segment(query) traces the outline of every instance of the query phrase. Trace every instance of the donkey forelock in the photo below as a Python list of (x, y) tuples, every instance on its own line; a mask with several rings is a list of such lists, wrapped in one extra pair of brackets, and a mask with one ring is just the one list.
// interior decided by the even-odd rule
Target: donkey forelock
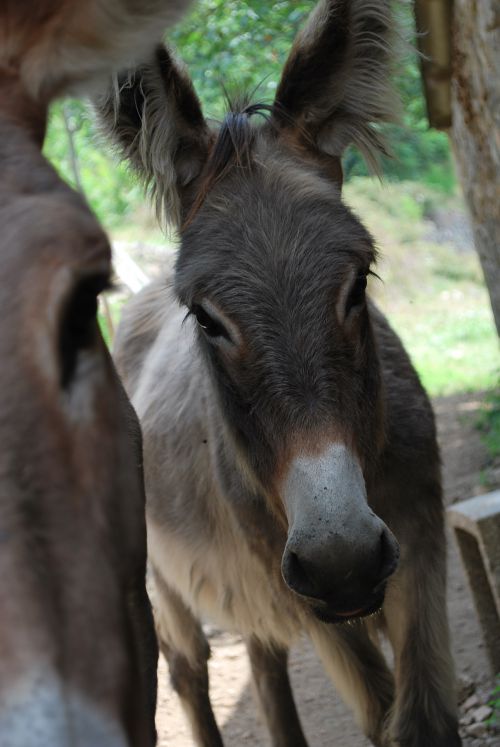
[[(280, 108), (278, 104), (268, 104), (261, 102), (252, 102), (250, 94), (240, 94), (233, 100), (227, 96), (228, 110), (215, 136), (210, 148), (209, 155), (200, 179), (200, 183), (192, 206), (181, 228), (185, 230), (200, 208), (211, 189), (234, 168), (250, 171), (253, 164), (253, 148), (258, 130), (252, 117), (259, 116), (277, 129), (274, 119), (275, 111)], [(286, 119), (287, 113), (282, 111), (281, 116)]]

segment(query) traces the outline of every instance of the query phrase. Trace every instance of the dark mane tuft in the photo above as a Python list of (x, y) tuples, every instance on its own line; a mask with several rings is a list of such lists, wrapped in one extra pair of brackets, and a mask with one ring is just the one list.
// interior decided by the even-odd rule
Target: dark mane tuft
[(267, 104), (261, 102), (251, 103), (246, 95), (233, 100), (227, 97), (228, 105), (228, 111), (223, 120), (213, 144), (201, 178), (201, 184), (192, 206), (182, 227), (183, 230), (189, 225), (205, 200), (207, 195), (214, 185), (227, 174), (229, 170), (235, 167), (243, 169), (251, 169), (252, 163), (252, 147), (254, 143), (256, 131), (252, 124), (251, 119), (255, 114), (264, 118), (267, 122), (271, 122), (274, 109), (273, 105)]

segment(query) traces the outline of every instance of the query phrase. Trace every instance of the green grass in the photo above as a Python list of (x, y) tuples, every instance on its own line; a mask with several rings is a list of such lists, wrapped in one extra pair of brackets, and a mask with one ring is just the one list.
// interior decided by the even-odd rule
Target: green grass
[(456, 312), (450, 319), (439, 307), (433, 312), (432, 305), (427, 307), (425, 315), (418, 319), (403, 312), (394, 314), (391, 320), (395, 329), (400, 335), (427, 390), (433, 396), (492, 388), (495, 383), (494, 361), (492, 357), (492, 346), (496, 343), (492, 339), (491, 320), (485, 310), (468, 309), (464, 312)]

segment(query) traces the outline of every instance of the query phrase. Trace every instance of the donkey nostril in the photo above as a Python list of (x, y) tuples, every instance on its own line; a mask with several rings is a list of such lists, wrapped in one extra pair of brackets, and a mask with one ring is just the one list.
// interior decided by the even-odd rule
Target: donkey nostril
[(296, 553), (291, 551), (289, 560), (290, 566), (290, 570), (292, 574), (299, 583), (303, 584), (307, 582), (308, 578), (306, 573)]
[(310, 595), (313, 591), (313, 584), (296, 552), (289, 551), (286, 556), (283, 570), (286, 583), (296, 592), (303, 595)]

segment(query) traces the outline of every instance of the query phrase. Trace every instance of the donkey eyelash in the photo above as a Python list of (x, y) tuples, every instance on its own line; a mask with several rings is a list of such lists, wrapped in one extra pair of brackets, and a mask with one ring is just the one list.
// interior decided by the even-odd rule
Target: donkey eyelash
[(366, 273), (367, 276), (372, 276), (376, 278), (378, 280), (383, 283), (384, 282), (382, 278), (375, 272), (373, 270), (369, 269)]
[(192, 316), (195, 318), (198, 325), (204, 332), (207, 337), (212, 340), (216, 340), (223, 339), (232, 342), (231, 336), (224, 323), (214, 316), (200, 304), (193, 303), (183, 321), (184, 324), (188, 316)]
[(187, 321), (189, 317), (194, 315), (192, 310), (189, 307), (185, 315), (182, 320), (182, 325), (184, 325), (186, 321)]

